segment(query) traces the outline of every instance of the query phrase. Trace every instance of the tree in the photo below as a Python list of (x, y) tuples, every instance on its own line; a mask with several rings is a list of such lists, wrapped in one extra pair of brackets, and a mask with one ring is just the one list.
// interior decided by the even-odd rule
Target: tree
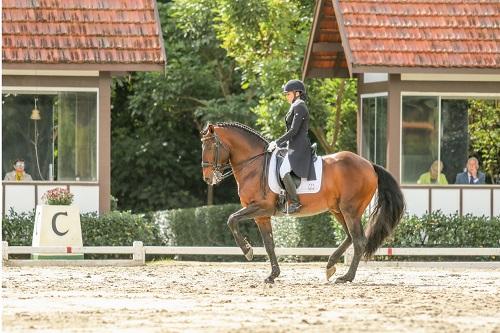
[[(118, 198), (119, 208), (143, 211), (202, 205), (205, 201), (207, 189), (202, 180), (200, 163), (201, 149), (199, 132), (207, 120), (226, 120), (239, 115), (240, 120), (250, 122), (255, 118), (249, 111), (251, 100), (240, 88), (240, 76), (233, 61), (220, 46), (213, 29), (212, 2), (204, 0), (193, 1), (179, 0), (174, 3), (158, 4), (168, 60), (166, 73), (137, 73), (131, 76), (114, 82), (112, 121), (112, 194)], [(235, 201), (237, 197), (234, 182), (224, 184), (217, 197), (220, 202)]]
[(484, 170), (494, 184), (500, 182), (500, 119), (500, 100), (485, 100), (475, 99), (469, 101), (469, 112), (470, 150), (472, 153), (476, 152), (480, 154), (480, 158)]
[[(206, 202), (207, 188), (201, 179), (199, 132), (207, 121), (238, 121), (253, 127), (257, 125), (266, 136), (273, 139), (284, 132), (284, 116), (289, 106), (281, 94), (281, 87), (288, 79), (301, 77), (301, 66), (311, 24), (313, 0), (179, 0), (158, 5), (168, 60), (166, 74), (154, 73), (138, 73), (121, 80), (116, 80), (113, 94), (112, 131), (112, 192), (119, 200), (119, 208), (143, 211), (200, 205)], [(355, 83), (350, 80), (311, 80), (307, 82), (309, 90), (311, 117), (311, 131), (319, 140), (323, 153), (341, 149), (355, 150)], [(215, 203), (237, 201), (236, 186), (232, 180), (225, 182), (216, 189)]]
[[(251, 109), (258, 115), (257, 123), (264, 134), (270, 137), (276, 137), (284, 132), (284, 118), (289, 106), (281, 94), (281, 86), (291, 78), (300, 78), (304, 52), (310, 31), (313, 2), (293, 0), (280, 1), (266, 0), (218, 0), (219, 5), (216, 9), (218, 16), (216, 30), (228, 55), (234, 58), (242, 72), (242, 87), (257, 96), (258, 104)], [(329, 153), (340, 150), (356, 150), (356, 85), (354, 80), (327, 80), (308, 80), (309, 107), (311, 114), (311, 131), (319, 142), (322, 152)]]

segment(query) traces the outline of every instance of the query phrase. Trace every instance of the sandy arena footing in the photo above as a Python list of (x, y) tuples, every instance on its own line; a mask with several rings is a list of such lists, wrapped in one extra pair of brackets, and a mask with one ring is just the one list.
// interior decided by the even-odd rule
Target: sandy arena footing
[[(2, 281), (3, 327), (4, 332), (215, 332), (438, 332), (500, 332), (500, 269), (472, 268), (381, 267), (360, 266), (355, 282), (341, 285), (325, 281), (324, 263), (281, 263), (281, 276), (270, 286), (262, 282), (271, 270), (268, 263), (232, 263), (160, 262), (141, 267), (3, 267)], [(346, 272), (347, 266), (340, 265), (333, 279)]]

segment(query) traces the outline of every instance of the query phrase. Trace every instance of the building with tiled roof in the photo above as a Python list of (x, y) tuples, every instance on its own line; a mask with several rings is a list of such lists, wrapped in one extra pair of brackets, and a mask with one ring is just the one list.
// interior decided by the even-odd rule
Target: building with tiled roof
[(155, 1), (149, 0), (112, 0), (108, 1), (94, 0), (79, 1), (75, 0), (42, 0), (38, 1), (18, 0), (3, 0), (2, 5), (2, 55), (5, 69), (35, 68), (46, 69), (61, 68), (61, 65), (72, 68), (85, 69), (112, 69), (118, 71), (151, 70), (163, 70), (166, 59), (162, 38), (160, 24)]
[(338, 70), (338, 76), (346, 77), (350, 74), (370, 72), (380, 72), (397, 73), (424, 71), (440, 72), (469, 73), (500, 74), (500, 2), (496, 0), (485, 1), (415, 0), (406, 1), (398, 0), (336, 0), (332, 1), (318, 1), (316, 7), (314, 25), (308, 47), (306, 60), (304, 64), (304, 73), (306, 77), (313, 77), (319, 72)]
[(41, 202), (41, 197), (47, 189), (60, 186), (67, 187), (74, 193), (76, 202), (83, 211), (95, 211), (104, 212), (110, 209), (110, 114), (111, 77), (133, 71), (164, 71), (166, 58), (156, 0), (2, 0), (2, 65), (3, 93), (2, 106), (3, 128), (3, 155), (2, 166), (3, 174), (12, 170), (13, 161), (19, 157), (25, 160), (27, 172), (32, 175), (33, 183), (3, 181), (4, 200), (3, 213), (12, 208), (18, 211), (29, 211)]
[[(416, 214), (439, 210), (448, 213), (487, 215), (500, 215), (500, 199), (500, 174), (486, 174), (486, 182), (493, 185), (472, 183), (474, 187), (460, 185), (448, 186), (457, 180), (456, 175), (462, 172), (470, 156), (481, 157), (479, 152), (474, 150), (469, 125), (473, 121), (472, 106), (480, 103), (493, 108), (500, 117), (500, 0), (317, 0), (312, 27), (303, 65), (303, 78), (356, 78), (358, 85), (358, 153), (371, 161), (385, 166), (402, 185), (408, 204), (408, 212)], [(425, 174), (436, 159), (445, 165), (438, 173), (444, 174), (447, 184), (422, 183)]]

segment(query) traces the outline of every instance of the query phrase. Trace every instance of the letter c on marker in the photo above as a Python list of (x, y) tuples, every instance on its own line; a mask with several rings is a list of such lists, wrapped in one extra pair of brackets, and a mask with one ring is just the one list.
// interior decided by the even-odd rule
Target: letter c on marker
[(67, 216), (68, 215), (67, 212), (59, 212), (55, 214), (52, 219), (52, 228), (55, 234), (56, 234), (59, 236), (63, 236), (68, 233), (69, 230), (64, 231), (66, 232), (61, 232), (57, 229), (56, 220), (59, 215), (63, 215)]

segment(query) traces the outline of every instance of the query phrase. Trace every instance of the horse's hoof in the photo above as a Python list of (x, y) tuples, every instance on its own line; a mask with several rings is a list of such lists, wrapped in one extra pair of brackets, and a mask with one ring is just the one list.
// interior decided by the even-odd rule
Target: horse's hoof
[(253, 259), (253, 248), (250, 247), (250, 248), (246, 254), (245, 255), (245, 256), (248, 261), (252, 261)]
[(352, 279), (349, 279), (344, 277), (340, 277), (336, 279), (335, 282), (337, 284), (343, 284), (348, 282), (352, 282)]
[(266, 278), (264, 282), (267, 284), (274, 284), (274, 279), (275, 278), (269, 277), (267, 278)]
[(329, 281), (331, 277), (336, 271), (336, 267), (334, 266), (331, 267), (326, 269), (326, 277), (327, 281)]

